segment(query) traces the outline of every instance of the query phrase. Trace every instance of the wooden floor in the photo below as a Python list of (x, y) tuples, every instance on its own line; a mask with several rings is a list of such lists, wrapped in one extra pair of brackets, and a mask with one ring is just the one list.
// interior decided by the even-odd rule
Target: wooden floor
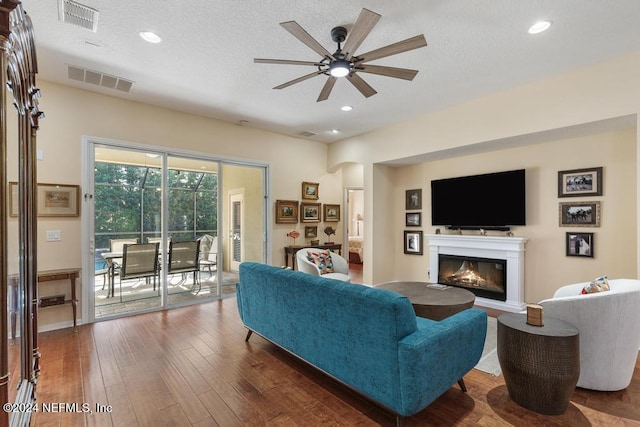
[[(42, 372), (37, 385), (38, 403), (87, 403), (94, 413), (35, 413), (31, 426), (155, 426), (330, 425), (394, 425), (394, 417), (254, 334), (248, 344), (244, 340), (246, 331), (238, 317), (235, 297), (220, 301), (80, 326), (77, 332), (67, 329), (40, 334)], [(608, 393), (577, 389), (566, 413), (560, 416), (543, 416), (524, 409), (509, 399), (502, 375), (498, 378), (474, 369), (464, 378), (469, 392), (465, 394), (455, 385), (421, 413), (407, 419), (407, 426), (453, 425), (516, 426), (589, 426), (640, 425), (640, 363), (630, 387), (624, 391)], [(111, 405), (109, 413), (95, 413), (96, 405)]]

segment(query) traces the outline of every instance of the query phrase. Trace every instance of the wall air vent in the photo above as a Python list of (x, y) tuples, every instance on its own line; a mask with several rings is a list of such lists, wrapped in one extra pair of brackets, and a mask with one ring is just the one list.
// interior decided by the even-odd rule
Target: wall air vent
[(308, 131), (303, 131), (299, 133), (298, 132), (298, 136), (307, 137), (312, 137), (317, 135), (318, 134)]
[(132, 90), (133, 82), (128, 80), (94, 71), (75, 66), (68, 65), (68, 78), (74, 80), (92, 84), (95, 85), (128, 93)]
[(58, 0), (58, 13), (60, 21), (84, 28), (93, 32), (97, 31), (98, 16), (99, 12), (94, 9), (71, 0)]

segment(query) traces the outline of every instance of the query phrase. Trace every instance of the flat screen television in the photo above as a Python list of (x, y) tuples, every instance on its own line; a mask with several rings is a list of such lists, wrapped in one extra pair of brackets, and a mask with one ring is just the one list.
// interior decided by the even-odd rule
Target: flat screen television
[(525, 169), (507, 171), (477, 175), (435, 180), (431, 180), (431, 198), (432, 224), (444, 226), (450, 229), (480, 229), (509, 230), (509, 226), (526, 225), (526, 208)]

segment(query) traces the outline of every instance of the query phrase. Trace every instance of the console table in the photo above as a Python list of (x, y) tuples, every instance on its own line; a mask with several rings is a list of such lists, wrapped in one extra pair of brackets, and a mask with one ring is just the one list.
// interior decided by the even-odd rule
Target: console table
[(564, 321), (544, 316), (544, 326), (534, 326), (526, 323), (526, 314), (507, 313), (497, 317), (497, 352), (500, 365), (510, 397), (521, 406), (541, 414), (558, 415), (565, 412), (575, 388), (580, 373), (579, 330)]
[(292, 265), (292, 269), (296, 269), (296, 259), (295, 255), (297, 251), (303, 248), (311, 247), (316, 248), (328, 250), (336, 252), (341, 255), (342, 244), (323, 244), (325, 245), (302, 246), (298, 245), (292, 246), (294, 245), (284, 246), (285, 260), (285, 267), (289, 267), (289, 258), (291, 255)]
[[(80, 268), (74, 268), (72, 269), (67, 269), (51, 270), (38, 272), (38, 283), (65, 280), (70, 280), (70, 299), (66, 299), (64, 303), (72, 305), (73, 319), (73, 324), (74, 330), (77, 326), (77, 307), (76, 284), (76, 280), (79, 276)], [(17, 294), (18, 280), (18, 275), (11, 275), (8, 279), (8, 283), (10, 290), (10, 310), (11, 332), (12, 339), (16, 337), (16, 316), (18, 308)], [(52, 305), (51, 308), (60, 305)]]

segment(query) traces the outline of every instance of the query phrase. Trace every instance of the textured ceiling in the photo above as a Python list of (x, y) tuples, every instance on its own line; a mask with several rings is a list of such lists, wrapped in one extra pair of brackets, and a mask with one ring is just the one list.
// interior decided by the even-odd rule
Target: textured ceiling
[[(71, 86), (294, 136), (307, 131), (318, 135), (306, 139), (330, 143), (495, 92), (640, 49), (640, 0), (416, 0), (390, 1), (198, 0), (180, 1), (158, 0), (80, 0), (83, 4), (99, 11), (97, 33), (59, 21), (57, 0), (23, 0), (23, 5), (34, 24), (39, 65), (39, 78)], [(363, 6), (383, 16), (356, 53), (369, 51), (423, 33), (429, 46), (372, 62), (376, 64), (420, 70), (413, 82), (369, 74), (360, 74), (379, 93), (366, 99), (344, 79), (338, 80), (327, 102), (315, 102), (327, 77), (319, 76), (278, 91), (271, 88), (313, 71), (308, 66), (253, 64), (253, 57), (318, 61), (320, 57), (281, 27), (280, 22), (295, 20), (332, 53), (336, 48), (329, 31), (338, 24), (350, 29)], [(69, 79), (66, 73), (69, 64), (135, 82), (130, 94)], [(541, 18), (554, 21), (549, 31), (533, 36), (527, 33), (528, 27)], [(144, 42), (137, 34), (143, 30), (153, 30), (163, 38), (163, 43), (155, 45)], [(341, 112), (342, 105), (354, 106), (351, 112)]]

